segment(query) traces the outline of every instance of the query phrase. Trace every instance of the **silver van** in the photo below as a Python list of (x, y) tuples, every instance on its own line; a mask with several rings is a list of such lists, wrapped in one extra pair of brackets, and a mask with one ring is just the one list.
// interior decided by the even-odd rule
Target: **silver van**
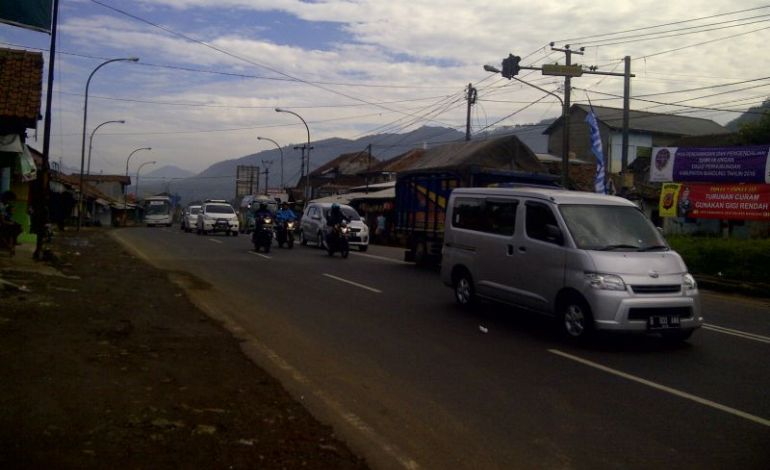
[(662, 235), (633, 203), (623, 198), (592, 193), (542, 188), (460, 188), (453, 191), (448, 202), (441, 270), (442, 281), (453, 288), (457, 303), (469, 307), (479, 298), (489, 299), (557, 317), (560, 328), (568, 338), (587, 337), (593, 330), (605, 330), (658, 333), (668, 340), (685, 341), (702, 323), (698, 288), (681, 257), (670, 249)]

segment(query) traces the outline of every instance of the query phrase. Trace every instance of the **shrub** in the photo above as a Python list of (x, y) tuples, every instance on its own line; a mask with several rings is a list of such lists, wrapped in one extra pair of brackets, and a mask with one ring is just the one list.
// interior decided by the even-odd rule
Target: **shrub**
[(682, 256), (691, 273), (714, 276), (719, 276), (725, 279), (738, 281), (770, 283), (770, 239), (751, 239), (747, 240), (686, 236), (669, 236), (667, 239), (672, 248)]

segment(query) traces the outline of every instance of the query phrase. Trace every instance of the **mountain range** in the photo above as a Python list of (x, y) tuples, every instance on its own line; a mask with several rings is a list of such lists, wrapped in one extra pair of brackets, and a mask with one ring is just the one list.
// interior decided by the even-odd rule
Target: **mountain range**
[[(286, 186), (295, 186), (300, 175), (301, 154), (291, 146), (283, 147), (283, 172), (281, 172), (281, 151), (275, 148), (240, 157), (217, 162), (196, 175), (175, 166), (163, 167), (143, 175), (141, 183), (142, 194), (166, 192), (179, 195), (183, 204), (210, 198), (233, 200), (235, 193), (235, 178), (238, 165), (258, 166), (263, 174), (267, 166), (268, 183), (271, 188), (281, 187), (281, 179)], [(410, 132), (402, 134), (391, 133), (371, 135), (352, 140), (339, 138), (332, 138), (311, 142), (310, 167), (314, 169), (343, 154), (365, 151), (371, 143), (373, 160), (384, 161), (402, 154), (414, 148), (425, 148), (465, 139), (465, 134), (452, 128), (424, 126)], [(493, 137), (505, 134), (515, 134), (536, 153), (545, 153), (547, 149), (547, 137), (541, 133), (553, 119), (533, 125), (501, 128), (492, 133), (473, 136), (474, 140)], [(264, 188), (264, 175), (260, 180), (260, 186)], [(129, 193), (135, 188), (129, 187)]]

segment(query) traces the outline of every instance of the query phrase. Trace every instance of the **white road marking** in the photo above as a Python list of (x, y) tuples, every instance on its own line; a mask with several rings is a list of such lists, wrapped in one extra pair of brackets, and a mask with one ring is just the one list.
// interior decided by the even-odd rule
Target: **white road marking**
[(366, 257), (374, 259), (382, 260), (401, 264), (413, 264), (401, 260), (375, 255), (357, 252), (352, 251), (349, 253), (358, 256)]
[(259, 253), (252, 251), (248, 251), (248, 253), (253, 255), (261, 257), (267, 259), (272, 259), (272, 257)]
[(221, 244), (224, 243), (220, 240), (212, 239), (213, 238), (208, 238), (208, 240), (215, 243)]
[(345, 283), (376, 293), (382, 293), (382, 291), (378, 289), (374, 288), (352, 281), (329, 274), (323, 272), (323, 276)]
[(568, 354), (558, 350), (548, 349), (549, 352), (611, 374), (666, 392), (727, 413), (737, 416), (762, 425), (770, 427), (770, 420), (759, 417), (712, 401), (678, 390), (605, 366), (579, 357)]
[(710, 324), (706, 324), (704, 323), (702, 327), (707, 330), (735, 336), (747, 339), (765, 343), (770, 344), (770, 337), (760, 335), (732, 329)]

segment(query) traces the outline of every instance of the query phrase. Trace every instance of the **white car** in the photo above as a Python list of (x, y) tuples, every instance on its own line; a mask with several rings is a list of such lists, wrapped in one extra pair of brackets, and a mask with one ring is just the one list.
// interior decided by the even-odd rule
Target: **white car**
[[(316, 203), (310, 202), (303, 212), (300, 223), (300, 240), (303, 246), (310, 241), (320, 247), (325, 247), (326, 217), (331, 208), (332, 203)], [(348, 241), (351, 247), (357, 247), (359, 251), (367, 251), (369, 242), (369, 229), (355, 209), (348, 205), (340, 204), (340, 208), (345, 218), (349, 220), (348, 225), (350, 232)]]
[(197, 217), (196, 229), (196, 233), (200, 235), (217, 232), (223, 232), (227, 235), (237, 236), (239, 232), (239, 222), (236, 212), (230, 204), (223, 200), (209, 200), (202, 205)]
[(201, 205), (189, 205), (184, 211), (182, 216), (181, 225), (181, 229), (188, 233), (192, 231), (197, 224), (197, 218), (199, 213), (201, 209)]

